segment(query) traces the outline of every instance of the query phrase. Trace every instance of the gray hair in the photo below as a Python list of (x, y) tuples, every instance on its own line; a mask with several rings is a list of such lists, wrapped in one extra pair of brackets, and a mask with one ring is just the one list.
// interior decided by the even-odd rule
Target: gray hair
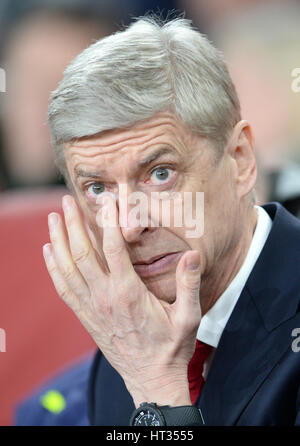
[(56, 162), (60, 170), (65, 174), (64, 154), (63, 147), (65, 143), (106, 130), (129, 127), (160, 112), (166, 111), (175, 114), (190, 130), (208, 138), (216, 143), (219, 153), (226, 142), (234, 126), (240, 119), (240, 104), (233, 84), (221, 54), (204, 35), (194, 29), (189, 20), (178, 18), (163, 23), (157, 17), (142, 17), (125, 29), (95, 42), (75, 58), (65, 70), (63, 79), (56, 90), (52, 93), (48, 113), (48, 121), (56, 154)]

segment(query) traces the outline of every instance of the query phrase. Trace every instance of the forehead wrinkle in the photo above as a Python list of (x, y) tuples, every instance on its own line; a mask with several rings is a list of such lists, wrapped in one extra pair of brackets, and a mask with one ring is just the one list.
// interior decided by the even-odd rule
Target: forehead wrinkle
[(84, 141), (80, 141), (76, 142), (73, 146), (69, 146), (73, 151), (77, 149), (93, 149), (97, 150), (101, 149), (101, 153), (105, 154), (117, 151), (120, 149), (127, 148), (123, 146), (125, 141), (126, 146), (144, 145), (156, 138), (161, 136), (165, 133), (161, 131), (153, 134), (145, 133), (138, 135), (134, 134), (129, 137), (126, 137), (120, 138), (116, 141), (114, 141), (112, 136), (110, 139), (106, 138), (106, 143), (103, 143), (102, 136)]
[[(176, 142), (171, 140), (174, 138), (169, 139), (164, 137), (166, 133), (162, 131), (155, 135), (150, 136), (145, 140), (139, 142), (139, 147), (136, 146), (137, 138), (131, 140), (128, 145), (128, 140), (126, 140), (126, 146), (112, 147), (110, 145), (110, 150), (103, 151), (99, 152), (99, 146), (91, 143), (90, 146), (84, 145), (78, 145), (70, 147), (67, 154), (69, 158), (75, 160), (79, 157), (83, 157), (87, 159), (92, 158), (96, 160), (104, 155), (115, 154), (120, 155), (120, 153), (125, 152), (132, 146), (136, 147), (138, 152), (140, 154), (151, 147), (158, 146), (163, 147), (169, 147), (175, 149), (175, 151), (180, 153), (182, 151), (182, 147), (178, 150), (178, 146), (182, 146), (182, 143), (178, 140)], [(162, 138), (161, 141), (157, 141), (158, 138)], [(129, 152), (129, 154), (133, 152)]]
[(99, 134), (94, 136), (95, 137), (90, 137), (86, 140), (81, 140), (81, 139), (77, 141), (70, 146), (73, 148), (78, 148), (89, 149), (94, 147), (101, 148), (105, 149), (105, 148), (109, 147), (109, 150), (107, 151), (104, 150), (103, 153), (107, 153), (118, 150), (123, 145), (124, 141), (129, 142), (133, 145), (136, 140), (142, 140), (143, 143), (145, 138), (145, 143), (152, 137), (145, 133), (139, 136), (135, 135), (119, 138), (115, 141), (113, 135), (108, 138), (103, 138), (103, 135)]
[[(119, 146), (125, 141), (129, 143), (133, 143), (136, 141), (142, 143), (149, 141), (154, 137), (159, 136), (156, 132), (160, 133), (165, 133), (166, 129), (162, 132), (161, 127), (164, 126), (169, 126), (178, 128), (178, 121), (168, 115), (166, 115), (165, 119), (158, 118), (147, 121), (140, 124), (135, 127), (132, 127), (128, 129), (119, 129), (107, 130), (99, 133), (92, 136), (84, 137), (66, 144), (66, 147), (80, 147), (89, 148), (95, 146), (95, 140), (98, 146), (105, 148), (105, 147), (109, 146), (111, 150), (118, 150)], [(148, 129), (155, 130), (154, 134), (149, 134)], [(173, 134), (174, 130), (170, 133)]]
[[(192, 141), (190, 132), (185, 132), (187, 129), (180, 123), (173, 119), (168, 118), (163, 120), (155, 120), (158, 124), (153, 130), (153, 122), (144, 123), (143, 127), (138, 130), (138, 137), (136, 134), (136, 128), (124, 131), (120, 138), (120, 130), (113, 131), (114, 135), (111, 135), (112, 131), (107, 131), (108, 136), (104, 140), (107, 144), (103, 144), (103, 133), (91, 137), (87, 137), (77, 141), (71, 146), (71, 141), (69, 144), (70, 149), (65, 157), (72, 160), (73, 168), (73, 172), (75, 167), (84, 162), (83, 157), (86, 161), (93, 160), (93, 170), (97, 171), (95, 164), (103, 164), (103, 155), (119, 155), (125, 152), (126, 155), (136, 154), (140, 155), (145, 152), (148, 148), (156, 146), (173, 148), (175, 153), (179, 153), (180, 155), (184, 155), (188, 153), (187, 149)], [(127, 151), (132, 145), (138, 150), (132, 151)], [(144, 130), (151, 128), (152, 132), (149, 133)], [(123, 145), (124, 141), (126, 141), (126, 146)], [(104, 151), (100, 148), (107, 148)], [(160, 138), (160, 142), (156, 140)], [(118, 137), (117, 141), (114, 139)], [(108, 161), (107, 156), (105, 160)]]

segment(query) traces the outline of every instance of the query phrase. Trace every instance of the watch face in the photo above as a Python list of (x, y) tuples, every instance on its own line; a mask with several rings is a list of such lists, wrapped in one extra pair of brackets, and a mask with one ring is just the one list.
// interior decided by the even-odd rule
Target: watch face
[(152, 408), (146, 407), (148, 408), (142, 409), (140, 410), (138, 414), (136, 414), (133, 420), (133, 425), (136, 426), (161, 426), (165, 425), (164, 419), (163, 418), (158, 411)]

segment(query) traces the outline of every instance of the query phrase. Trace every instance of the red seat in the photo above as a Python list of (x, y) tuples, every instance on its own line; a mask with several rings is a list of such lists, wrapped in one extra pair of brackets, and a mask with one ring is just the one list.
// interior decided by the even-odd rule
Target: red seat
[(56, 188), (17, 192), (5, 192), (0, 195), (0, 326), (6, 332), (6, 351), (0, 348), (0, 425), (7, 425), (12, 423), (13, 408), (17, 401), (58, 368), (87, 352), (95, 350), (96, 345), (73, 313), (57, 295), (44, 263), (41, 246), (49, 241), (47, 214), (52, 211), (61, 212), (61, 198), (67, 191), (63, 188)]

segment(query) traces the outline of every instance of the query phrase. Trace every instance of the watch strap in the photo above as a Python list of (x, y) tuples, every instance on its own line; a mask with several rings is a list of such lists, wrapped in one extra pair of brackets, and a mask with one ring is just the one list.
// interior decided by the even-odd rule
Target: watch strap
[(185, 406), (177, 406), (173, 407), (167, 406), (156, 406), (162, 413), (165, 419), (167, 426), (200, 426), (205, 424), (200, 410), (196, 406), (189, 405)]

